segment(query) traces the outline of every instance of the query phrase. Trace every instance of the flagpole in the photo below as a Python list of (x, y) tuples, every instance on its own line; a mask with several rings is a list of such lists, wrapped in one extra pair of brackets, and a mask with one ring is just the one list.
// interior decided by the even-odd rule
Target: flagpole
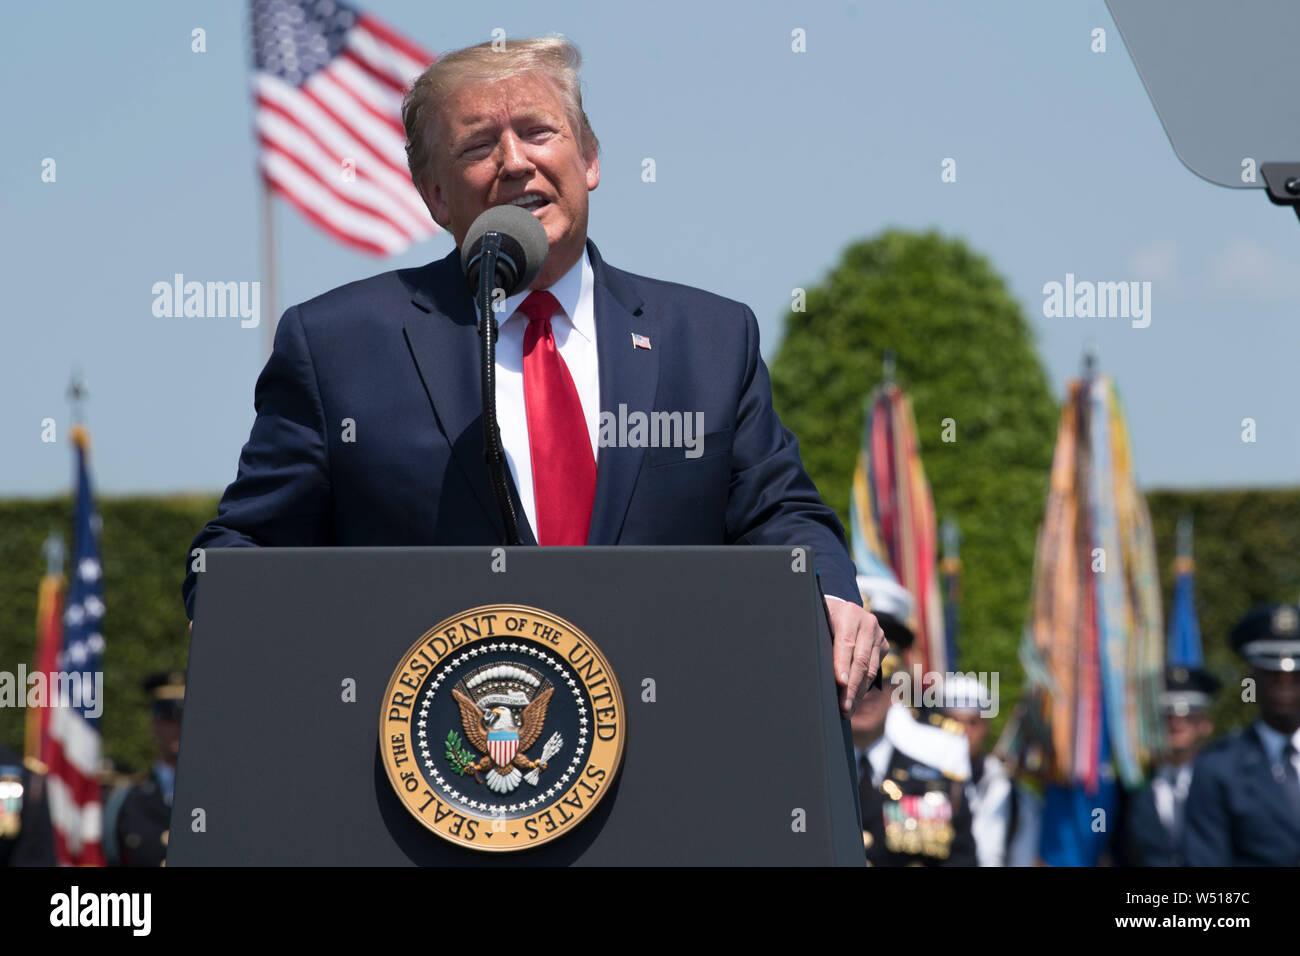
[(262, 251), (263, 255), (262, 268), (263, 320), (262, 324), (265, 329), (265, 353), (268, 358), (272, 351), (276, 326), (278, 319), (275, 261), (274, 205), (272, 191), (264, 175), (260, 176), (262, 211)]
[(960, 528), (955, 518), (949, 516), (943, 521), (941, 529), (942, 553), (940, 568), (943, 578), (943, 596), (945, 635), (948, 668), (956, 672), (959, 653), (957, 642), (960, 577), (962, 566), (960, 555)]

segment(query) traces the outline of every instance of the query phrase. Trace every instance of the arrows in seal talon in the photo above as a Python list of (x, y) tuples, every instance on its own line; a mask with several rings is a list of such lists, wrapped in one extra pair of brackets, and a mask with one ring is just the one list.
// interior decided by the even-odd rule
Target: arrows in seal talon
[(543, 751), (538, 762), (539, 766), (524, 775), (524, 779), (534, 786), (538, 786), (540, 770), (545, 768), (546, 763), (564, 746), (562, 736), (556, 731), (548, 740), (544, 746)]

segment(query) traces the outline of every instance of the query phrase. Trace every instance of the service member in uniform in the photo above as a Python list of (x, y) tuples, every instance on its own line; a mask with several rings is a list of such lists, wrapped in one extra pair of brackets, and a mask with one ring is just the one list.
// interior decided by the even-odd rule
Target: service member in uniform
[(52, 866), (56, 864), (53, 834), (42, 776), (27, 768), (18, 754), (0, 744), (0, 867)]
[(943, 685), (943, 715), (960, 726), (968, 741), (971, 773), (964, 789), (970, 809), (978, 866), (997, 867), (1006, 865), (1009, 846), (1015, 822), (1015, 788), (1000, 760), (995, 755), (985, 753), (984, 748), (992, 721), (987, 716), (993, 703), (988, 688), (975, 675), (959, 673), (947, 676)]
[(891, 649), (882, 665), (883, 688), (869, 692), (850, 718), (859, 773), (859, 794), (868, 866), (976, 866), (970, 811), (963, 789), (970, 772), (968, 743), (957, 724), (939, 714), (917, 715), (908, 704), (911, 689), (895, 680), (894, 673), (908, 674), (912, 629), (911, 596), (895, 582), (858, 577), (865, 604), (880, 622)]
[(1192, 782), (1194, 760), (1214, 731), (1209, 710), (1221, 682), (1203, 668), (1169, 664), (1165, 673), (1165, 690), (1160, 701), (1166, 722), (1166, 750), (1148, 786), (1134, 795), (1129, 803), (1128, 818), (1131, 864), (1143, 866), (1184, 866), (1183, 843), (1186, 814), (1186, 803)]
[(1257, 865), (1300, 866), (1300, 607), (1288, 603), (1260, 606), (1247, 613), (1231, 632), (1232, 647), (1252, 666), (1259, 719), (1206, 748), (1196, 762), (1187, 804), (1184, 855), (1188, 864), (1195, 866)]
[(178, 672), (155, 674), (146, 680), (144, 686), (151, 699), (154, 737), (158, 747), (158, 757), (148, 777), (130, 788), (121, 802), (112, 821), (119, 863), (124, 866), (161, 866), (165, 860), (180, 736), (181, 716), (185, 690), (183, 673)]

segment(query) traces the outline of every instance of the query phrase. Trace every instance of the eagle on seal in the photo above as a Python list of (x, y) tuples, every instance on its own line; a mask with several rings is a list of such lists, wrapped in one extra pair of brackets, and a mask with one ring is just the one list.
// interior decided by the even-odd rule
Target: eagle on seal
[[(524, 752), (535, 744), (544, 726), (548, 705), (555, 688), (547, 683), (523, 708), (517, 725), (512, 707), (502, 705), (482, 707), (459, 687), (453, 688), (452, 694), (458, 705), (466, 738), (483, 755), (478, 761), (468, 765), (466, 771), (472, 773), (476, 781), (499, 793), (508, 793), (516, 788), (523, 776), (522, 772), (546, 770), (546, 760), (533, 761)], [(480, 779), (479, 773), (485, 771), (487, 780)], [(531, 773), (529, 779), (535, 783), (536, 773)]]

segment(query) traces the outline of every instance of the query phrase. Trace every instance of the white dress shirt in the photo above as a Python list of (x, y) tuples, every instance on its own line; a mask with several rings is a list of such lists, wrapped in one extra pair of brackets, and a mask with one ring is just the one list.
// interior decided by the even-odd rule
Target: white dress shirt
[[(528, 522), (536, 536), (537, 520), (523, 375), (523, 341), (530, 319), (518, 308), (531, 292), (527, 290), (505, 299), (495, 356), (497, 417), (504, 452)], [(594, 274), (584, 247), (581, 259), (548, 290), (560, 304), (561, 309), (550, 320), (557, 348), (573, 379), (586, 421), (594, 459), (598, 464), (599, 381), (594, 310)]]
[(981, 778), (977, 781), (968, 781), (966, 791), (971, 812), (971, 825), (978, 865), (982, 867), (999, 867), (1005, 865), (1009, 841), (1008, 832), (1011, 821), (1012, 795), (1013, 785), (1000, 760), (990, 753), (983, 758)]
[[(892, 743), (883, 735), (866, 751), (867, 765), (870, 767), (873, 787), (879, 788), (885, 777), (894, 751)], [(860, 774), (866, 768), (860, 768)]]
[(1176, 839), (1181, 839), (1183, 812), (1190, 789), (1193, 768), (1191, 762), (1177, 766), (1167, 765), (1160, 768), (1152, 779), (1151, 786), (1153, 799), (1158, 816), (1168, 833)]

